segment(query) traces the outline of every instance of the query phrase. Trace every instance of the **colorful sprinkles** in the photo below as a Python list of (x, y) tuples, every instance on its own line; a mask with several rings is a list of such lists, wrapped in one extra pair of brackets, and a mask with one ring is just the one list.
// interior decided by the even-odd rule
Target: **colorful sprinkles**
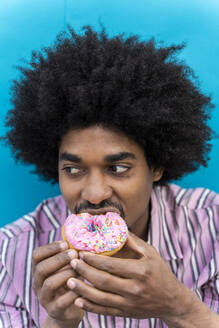
[(120, 217), (118, 213), (112, 212), (108, 212), (104, 215), (96, 215), (94, 216), (88, 213), (82, 213), (78, 215), (72, 214), (67, 218), (64, 224), (64, 232), (67, 239), (71, 245), (75, 248), (79, 250), (85, 250), (90, 251), (96, 253), (100, 253), (113, 250), (122, 246), (125, 242), (127, 238), (128, 234), (128, 229), (126, 224), (124, 220)]

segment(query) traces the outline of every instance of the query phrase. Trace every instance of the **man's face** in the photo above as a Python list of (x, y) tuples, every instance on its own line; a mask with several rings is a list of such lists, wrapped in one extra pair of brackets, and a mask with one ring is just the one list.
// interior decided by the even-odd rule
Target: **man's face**
[(114, 132), (108, 129), (96, 126), (93, 126), (88, 128), (69, 131), (62, 139), (59, 150), (59, 182), (61, 191), (70, 211), (74, 213), (87, 212), (94, 214), (106, 213), (108, 211), (116, 211), (125, 219), (129, 228), (140, 237), (144, 234), (146, 228), (148, 217), (148, 208), (153, 182), (159, 180), (161, 176), (160, 171), (156, 171), (148, 167), (143, 150), (133, 141), (123, 134)]

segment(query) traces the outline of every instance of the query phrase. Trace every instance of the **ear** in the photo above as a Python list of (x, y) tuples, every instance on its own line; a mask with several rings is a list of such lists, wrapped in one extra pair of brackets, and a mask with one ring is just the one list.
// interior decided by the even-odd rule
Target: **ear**
[(165, 169), (159, 168), (153, 168), (152, 170), (153, 178), (153, 182), (155, 182), (159, 181), (162, 177), (164, 170)]

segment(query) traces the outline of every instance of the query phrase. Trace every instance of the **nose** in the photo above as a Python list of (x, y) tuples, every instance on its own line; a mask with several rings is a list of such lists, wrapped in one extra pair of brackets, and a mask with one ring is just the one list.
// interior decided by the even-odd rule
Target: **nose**
[(81, 193), (82, 199), (88, 201), (93, 204), (98, 204), (102, 201), (108, 199), (112, 196), (112, 189), (107, 183), (103, 173), (98, 172), (93, 172), (88, 175), (88, 176), (85, 182), (85, 184)]

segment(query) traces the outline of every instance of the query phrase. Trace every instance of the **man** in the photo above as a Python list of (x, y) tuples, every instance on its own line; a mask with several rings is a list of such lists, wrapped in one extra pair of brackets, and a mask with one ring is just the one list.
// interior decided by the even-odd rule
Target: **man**
[[(5, 138), (17, 159), (35, 165), (36, 171), (44, 179), (59, 183), (62, 195), (42, 202), (35, 211), (1, 229), (1, 327), (72, 327), (133, 327), (212, 328), (219, 327), (219, 248), (217, 239), (219, 227), (219, 196), (212, 191), (200, 188), (187, 190), (169, 183), (207, 163), (207, 157), (210, 147), (211, 130), (207, 125), (208, 111), (212, 106), (210, 98), (201, 93), (192, 77), (192, 71), (182, 62), (177, 61), (175, 54), (182, 46), (158, 47), (153, 41), (141, 42), (137, 37), (125, 38), (121, 35), (110, 39), (103, 30), (99, 35), (88, 26), (83, 34), (76, 34), (70, 27), (68, 35), (60, 35), (54, 46), (33, 54), (29, 67), (20, 68), (22, 75), (20, 80), (14, 82), (12, 102), (14, 107), (8, 114), (7, 125), (10, 129)], [(109, 257), (70, 250), (61, 237), (62, 225), (69, 213), (89, 212), (94, 215), (110, 211), (119, 212), (125, 219), (130, 230), (126, 246), (114, 256)]]

